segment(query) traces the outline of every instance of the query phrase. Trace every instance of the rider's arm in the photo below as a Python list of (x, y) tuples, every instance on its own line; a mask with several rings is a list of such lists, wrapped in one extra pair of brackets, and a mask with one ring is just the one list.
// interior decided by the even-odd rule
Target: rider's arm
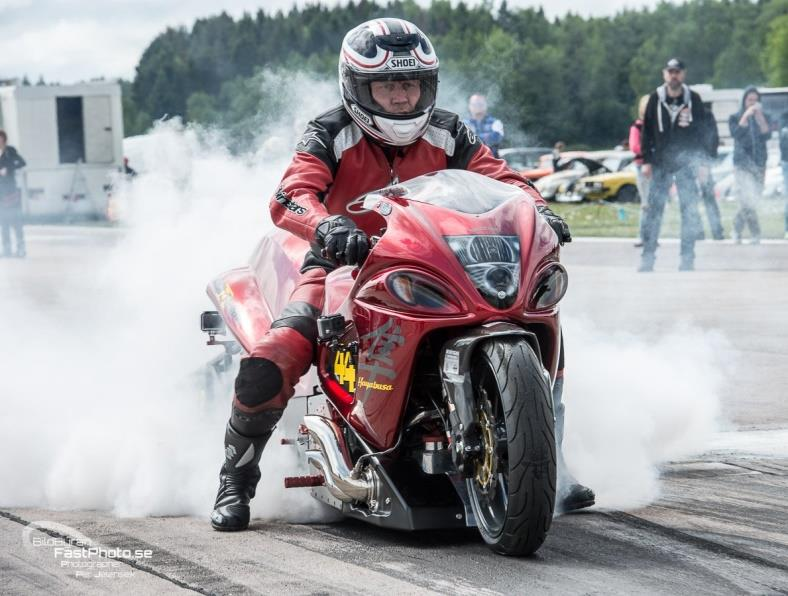
[(281, 183), (270, 202), (271, 217), (275, 225), (290, 232), (303, 239), (311, 242), (314, 238), (317, 225), (329, 215), (321, 199), (333, 181), (336, 163), (333, 153), (328, 149), (332, 146), (330, 136), (320, 124), (311, 122), (296, 149), (297, 153), (285, 172)]

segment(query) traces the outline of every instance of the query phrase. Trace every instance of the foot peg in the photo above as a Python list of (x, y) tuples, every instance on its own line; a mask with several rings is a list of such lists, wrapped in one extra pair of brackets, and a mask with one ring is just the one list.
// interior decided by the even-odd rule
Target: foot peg
[(317, 474), (315, 475), (309, 475), (289, 477), (284, 477), (284, 484), (285, 488), (292, 488), (313, 487), (325, 485), (325, 477), (321, 474)]

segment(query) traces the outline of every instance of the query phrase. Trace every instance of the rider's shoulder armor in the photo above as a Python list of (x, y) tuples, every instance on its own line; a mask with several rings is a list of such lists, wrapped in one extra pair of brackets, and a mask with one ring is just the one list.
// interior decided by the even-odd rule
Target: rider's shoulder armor
[(456, 113), (441, 109), (435, 109), (431, 117), (427, 130), (422, 138), (427, 142), (444, 150), (447, 156), (447, 167), (451, 169), (466, 169), (471, 159), (481, 146), (481, 142), (477, 135), (464, 123)]
[(344, 137), (353, 136), (354, 129), (360, 130), (341, 104), (323, 113), (310, 122), (296, 147), (296, 151), (309, 153), (323, 161), (332, 173), (336, 172), (341, 155), (345, 148)]
[[(343, 153), (359, 143), (364, 136), (362, 131), (349, 115), (344, 106), (340, 105), (325, 112), (310, 122), (296, 147), (297, 151), (308, 153), (320, 159), (335, 175)], [(447, 167), (454, 169), (466, 169), (472, 157), (479, 149), (481, 142), (474, 132), (464, 124), (457, 114), (441, 109), (434, 109), (429, 124), (421, 139), (447, 155)]]

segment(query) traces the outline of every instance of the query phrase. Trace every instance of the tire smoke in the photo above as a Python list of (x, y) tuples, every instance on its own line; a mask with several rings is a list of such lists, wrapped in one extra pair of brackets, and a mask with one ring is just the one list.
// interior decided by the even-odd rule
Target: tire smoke
[(708, 447), (718, 428), (720, 413), (720, 392), (726, 377), (721, 355), (729, 347), (726, 340), (720, 333), (679, 325), (652, 338), (625, 332), (603, 334), (587, 321), (564, 317), (564, 333), (569, 346), (565, 387), (566, 419), (565, 452), (569, 468), (581, 482), (592, 487), (597, 492), (597, 505), (603, 508), (631, 509), (647, 505), (659, 497), (659, 465), (701, 453)]
[[(35, 288), (14, 287), (19, 282), (2, 271), (3, 300), (7, 336), (17, 340), (0, 344), (0, 389), (5, 407), (0, 426), (0, 506), (9, 507), (33, 506), (54, 509), (101, 509), (123, 516), (192, 514), (207, 517), (213, 505), (223, 453), (224, 428), (230, 411), (230, 393), (213, 401), (204, 396), (203, 367), (221, 349), (205, 346), (206, 337), (199, 329), (199, 312), (214, 309), (205, 293), (206, 284), (220, 272), (245, 264), (261, 235), (271, 228), (268, 203), (306, 123), (304, 116), (321, 113), (335, 102), (335, 84), (300, 80), (281, 81), (283, 91), (291, 92), (305, 84), (313, 91), (293, 103), (287, 113), (261, 130), (259, 148), (254, 155), (233, 156), (224, 148), (222, 133), (183, 125), (176, 120), (157, 124), (148, 136), (130, 139), (130, 162), (141, 174), (131, 182), (118, 182), (115, 195), (122, 224), (119, 229), (91, 230), (102, 238), (99, 249), (75, 253), (84, 261), (78, 269), (73, 263), (59, 271), (56, 262), (40, 264), (44, 278)], [(320, 517), (320, 505), (302, 490), (283, 491), (282, 476), (297, 473), (294, 448), (280, 445), (275, 434), (263, 459), (263, 477), (255, 504), (257, 516), (298, 521)], [(54, 250), (55, 259), (70, 259), (66, 244), (62, 255)], [(65, 233), (78, 237), (80, 228), (70, 228)]]

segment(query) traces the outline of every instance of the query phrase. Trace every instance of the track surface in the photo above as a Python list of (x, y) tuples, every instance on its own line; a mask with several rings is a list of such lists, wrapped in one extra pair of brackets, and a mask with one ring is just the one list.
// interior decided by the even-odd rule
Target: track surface
[[(774, 242), (755, 247), (718, 243), (700, 243), (695, 273), (677, 273), (677, 244), (664, 240), (655, 274), (636, 275), (637, 251), (626, 241), (579, 240), (566, 248), (563, 256), (573, 280), (563, 313), (590, 318), (602, 331), (628, 327), (647, 337), (689, 313), (694, 324), (735, 337), (734, 355), (748, 365), (723, 395), (724, 414), (739, 430), (705, 454), (663, 467), (661, 499), (649, 507), (630, 512), (594, 511), (557, 518), (542, 549), (531, 559), (510, 559), (491, 554), (474, 531), (400, 534), (357, 523), (313, 525), (253, 523), (251, 531), (237, 535), (212, 532), (205, 519), (183, 517), (118, 519), (101, 512), (70, 512), (0, 507), (0, 594), (98, 594), (111, 593), (159, 594), (193, 591), (212, 594), (437, 593), (468, 594), (552, 593), (569, 594), (788, 594), (788, 331), (788, 242)], [(99, 228), (30, 227), (28, 232), (30, 257), (25, 261), (0, 261), (0, 299), (22, 290), (45, 308), (58, 308), (53, 288), (63, 277), (84, 275), (89, 261), (117, 240), (117, 231)], [(83, 568), (59, 568), (55, 550), (75, 543), (83, 535), (107, 549), (151, 551), (150, 556), (90, 557)], [(769, 446), (767, 450), (732, 449), (731, 444), (755, 445), (758, 441)], [(62, 524), (42, 531), (28, 524), (41, 520)]]

